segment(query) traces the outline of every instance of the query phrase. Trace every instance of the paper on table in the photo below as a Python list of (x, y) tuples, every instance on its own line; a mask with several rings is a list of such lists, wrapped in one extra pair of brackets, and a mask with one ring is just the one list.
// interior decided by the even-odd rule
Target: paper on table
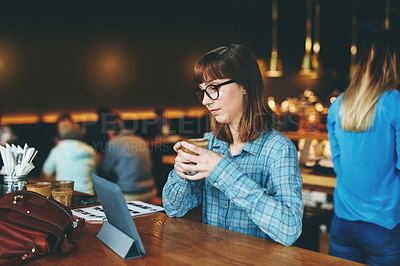
[[(83, 218), (89, 222), (101, 222), (107, 220), (102, 207), (100, 204), (100, 206), (96, 206), (77, 209), (72, 210), (73, 215)], [(162, 211), (164, 211), (164, 208), (159, 206), (154, 205), (140, 201), (128, 201), (127, 206), (131, 215), (131, 216), (135, 216), (152, 213)]]

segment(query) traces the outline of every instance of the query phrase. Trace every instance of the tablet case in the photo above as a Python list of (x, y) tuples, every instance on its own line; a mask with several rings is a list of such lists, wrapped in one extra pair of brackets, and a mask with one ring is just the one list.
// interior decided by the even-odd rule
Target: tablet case
[(92, 182), (103, 209), (107, 218), (107, 222), (105, 222), (97, 235), (99, 239), (121, 257), (127, 259), (143, 257), (145, 254), (145, 250), (133, 220), (129, 212), (126, 202), (118, 185), (96, 175), (92, 173)]

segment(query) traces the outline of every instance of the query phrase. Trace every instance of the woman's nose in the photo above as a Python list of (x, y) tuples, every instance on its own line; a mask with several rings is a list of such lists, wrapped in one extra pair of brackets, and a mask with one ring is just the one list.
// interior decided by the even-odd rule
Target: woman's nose
[(203, 97), (202, 104), (205, 105), (206, 105), (213, 102), (214, 101), (210, 98), (208, 96), (205, 92)]

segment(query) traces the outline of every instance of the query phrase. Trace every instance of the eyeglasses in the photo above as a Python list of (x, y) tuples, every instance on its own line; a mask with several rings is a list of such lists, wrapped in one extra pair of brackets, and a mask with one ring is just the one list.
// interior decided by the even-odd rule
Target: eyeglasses
[(229, 80), (220, 84), (214, 85), (209, 85), (204, 89), (200, 89), (200, 88), (194, 91), (194, 93), (197, 98), (200, 102), (202, 102), (204, 98), (204, 92), (210, 99), (214, 100), (218, 99), (219, 95), (219, 88), (222, 86), (237, 82), (234, 80)]

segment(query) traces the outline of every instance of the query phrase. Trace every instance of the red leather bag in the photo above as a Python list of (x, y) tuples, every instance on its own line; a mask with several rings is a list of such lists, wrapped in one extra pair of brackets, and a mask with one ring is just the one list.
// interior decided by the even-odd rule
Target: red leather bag
[(31, 191), (17, 191), (6, 194), (0, 201), (0, 258), (16, 258), (22, 260), (30, 259), (38, 255), (43, 255), (58, 249), (63, 253), (68, 253), (73, 247), (74, 241), (80, 233), (84, 225), (84, 220), (74, 221), (71, 211), (61, 203)]

